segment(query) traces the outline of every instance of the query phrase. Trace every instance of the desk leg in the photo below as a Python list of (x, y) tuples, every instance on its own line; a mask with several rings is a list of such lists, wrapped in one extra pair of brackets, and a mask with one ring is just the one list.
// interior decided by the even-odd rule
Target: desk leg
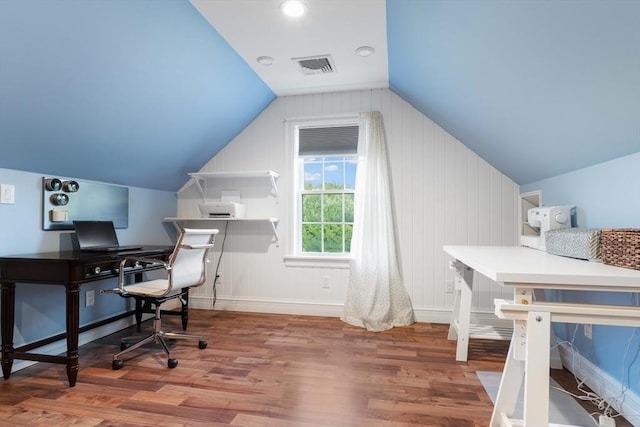
[(1, 288), (1, 329), (2, 337), (1, 362), (4, 379), (8, 379), (11, 373), (13, 361), (11, 354), (13, 350), (14, 319), (15, 297), (15, 283), (2, 283)]
[[(141, 325), (143, 312), (145, 307), (143, 307), (143, 299), (135, 296), (135, 313), (136, 329), (138, 333), (141, 332)], [(136, 273), (134, 276), (134, 281), (137, 283), (143, 280), (143, 273)]]
[(463, 263), (457, 261), (451, 263), (451, 268), (455, 269), (455, 298), (451, 321), (448, 336), (448, 340), (457, 339), (456, 356), (456, 361), (467, 361), (468, 357), (469, 334), (472, 299), (473, 275), (474, 271)]
[(79, 339), (79, 304), (80, 284), (66, 284), (66, 329), (67, 351), (67, 374), (70, 387), (75, 387), (75, 385), (79, 369), (78, 341)]
[(141, 332), (141, 326), (143, 311), (143, 302), (141, 298), (137, 297), (135, 299), (135, 313), (136, 329), (138, 333)]

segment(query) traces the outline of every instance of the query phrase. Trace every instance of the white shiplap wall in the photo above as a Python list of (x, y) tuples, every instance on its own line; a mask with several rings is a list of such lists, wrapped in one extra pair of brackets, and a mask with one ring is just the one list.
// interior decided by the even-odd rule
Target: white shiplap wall
[[(290, 150), (285, 130), (286, 119), (344, 114), (378, 110), (382, 113), (389, 149), (404, 281), (412, 300), (418, 321), (448, 322), (454, 297), (446, 292), (446, 283), (454, 278), (448, 266), (448, 259), (442, 249), (443, 244), (516, 245), (518, 186), (394, 93), (387, 89), (357, 91), (282, 97), (278, 98), (239, 135), (203, 167), (202, 171), (232, 171), (273, 170), (280, 173), (278, 200), (268, 194), (268, 183), (250, 179), (212, 185), (207, 189), (209, 198), (220, 198), (219, 189), (239, 189), (247, 206), (247, 216), (275, 216), (281, 219), (278, 227), (280, 246), (273, 244), (268, 224), (230, 223), (220, 268), (221, 275), (217, 288), (216, 309), (339, 316), (346, 293), (348, 270), (343, 268), (287, 267), (282, 259), (287, 255), (293, 227), (291, 209), (293, 203)], [(494, 320), (492, 302), (495, 297), (503, 297), (501, 287), (483, 278), (474, 291), (474, 320), (490, 323)], [(193, 186), (186, 186), (178, 195), (178, 216), (197, 218), (199, 197)], [(211, 308), (212, 286), (206, 285), (190, 295), (192, 307)], [(219, 256), (222, 240), (222, 231), (211, 259), (211, 277)], [(329, 278), (329, 290), (322, 287), (322, 278)], [(219, 229), (225, 223), (216, 223)]]

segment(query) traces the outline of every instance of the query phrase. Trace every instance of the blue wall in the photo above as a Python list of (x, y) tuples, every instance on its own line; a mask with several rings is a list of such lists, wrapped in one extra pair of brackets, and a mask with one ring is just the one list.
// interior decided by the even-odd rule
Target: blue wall
[(10, 169), (176, 192), (187, 180), (187, 173), (197, 171), (256, 117), (276, 96), (187, 0), (0, 0), (0, 142), (12, 145), (0, 155), (0, 167)]
[[(522, 193), (534, 190), (542, 190), (543, 203), (548, 206), (567, 204), (576, 205), (576, 219), (580, 227), (605, 228), (640, 227), (640, 152), (554, 177), (538, 181), (521, 187)], [(640, 151), (640, 140), (637, 147)]]
[[(15, 185), (15, 205), (0, 204), (0, 255), (24, 254), (71, 249), (71, 231), (42, 231), (42, 177), (46, 175), (5, 169), (0, 169), (0, 183)], [(19, 345), (57, 334), (65, 331), (65, 295), (63, 287), (42, 285), (22, 285), (18, 284), (16, 288), (16, 323), (14, 337), (14, 344)], [(129, 187), (129, 228), (116, 230), (121, 244), (172, 245), (176, 234), (173, 226), (162, 221), (164, 217), (176, 215), (176, 193)], [(96, 282), (81, 286), (81, 303), (80, 324), (84, 325), (122, 312), (127, 309), (129, 302), (114, 295), (99, 295), (98, 289), (115, 287), (115, 279)], [(96, 304), (91, 307), (83, 307), (86, 290), (96, 290)]]
[[(522, 192), (542, 190), (542, 203), (547, 206), (569, 204), (576, 205), (577, 226), (584, 228), (640, 228), (640, 152), (565, 174), (520, 187)], [(640, 329), (593, 325), (593, 340), (585, 339), (581, 328), (576, 334), (575, 344), (581, 354), (613, 377), (622, 382), (636, 394), (640, 395)], [(555, 299), (576, 302), (592, 302), (640, 306), (639, 294), (624, 293), (596, 294), (585, 292), (556, 292), (552, 295)], [(562, 324), (555, 324), (556, 335), (561, 339), (571, 341), (576, 325)]]

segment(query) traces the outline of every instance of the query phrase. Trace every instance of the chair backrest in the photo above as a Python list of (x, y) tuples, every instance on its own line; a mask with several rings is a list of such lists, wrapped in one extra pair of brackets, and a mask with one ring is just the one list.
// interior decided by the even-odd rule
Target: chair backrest
[(184, 229), (180, 234), (173, 252), (169, 258), (168, 263), (171, 268), (169, 275), (169, 281), (170, 291), (174, 291), (187, 287), (194, 287), (202, 285), (206, 280), (207, 273), (206, 269), (207, 255), (209, 250), (213, 245), (218, 229)]

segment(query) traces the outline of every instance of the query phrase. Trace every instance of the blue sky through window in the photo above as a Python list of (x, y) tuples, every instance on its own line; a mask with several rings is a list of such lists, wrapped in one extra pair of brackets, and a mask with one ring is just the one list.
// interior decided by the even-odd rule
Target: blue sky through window
[(306, 189), (322, 189), (323, 171), (324, 173), (324, 184), (334, 184), (330, 187), (334, 189), (338, 188), (355, 189), (356, 160), (356, 156), (334, 156), (336, 157), (314, 158), (305, 159), (304, 166), (304, 183)]

